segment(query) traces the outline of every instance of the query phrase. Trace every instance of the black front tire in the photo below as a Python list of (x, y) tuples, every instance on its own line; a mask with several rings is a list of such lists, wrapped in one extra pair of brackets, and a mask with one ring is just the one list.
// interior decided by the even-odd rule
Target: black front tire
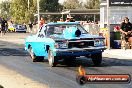
[(57, 56), (54, 56), (52, 51), (49, 47), (48, 54), (48, 59), (50, 67), (55, 67), (56, 66), (58, 61)]
[(93, 62), (95, 66), (99, 66), (101, 64), (102, 60), (102, 53), (99, 53), (91, 55), (92, 61)]

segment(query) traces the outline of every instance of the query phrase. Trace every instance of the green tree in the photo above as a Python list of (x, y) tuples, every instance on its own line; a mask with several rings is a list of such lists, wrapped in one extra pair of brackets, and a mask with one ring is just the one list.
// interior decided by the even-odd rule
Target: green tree
[(40, 11), (43, 12), (56, 12), (61, 10), (61, 8), (60, 10), (61, 6), (58, 2), (58, 0), (40, 0), (39, 4), (40, 2)]
[(10, 9), (10, 4), (12, 4), (8, 1), (5, 1), (0, 4), (1, 11), (0, 15), (2, 15), (0, 16), (6, 18), (10, 17), (10, 11), (9, 7)]
[(80, 0), (66, 0), (66, 2), (65, 0), (63, 4), (64, 8), (65, 9), (75, 9), (80, 8), (81, 4), (79, 1)]
[(86, 3), (85, 5), (84, 3), (84, 7), (87, 9), (99, 9), (100, 7), (100, 0), (87, 0)]
[(10, 8), (12, 17), (12, 20), (16, 22), (17, 23), (21, 23), (25, 22), (26, 23), (30, 21), (28, 20), (34, 19), (34, 14), (36, 11), (36, 7), (37, 3), (36, 0), (30, 0), (30, 6), (29, 7), (31, 8), (28, 8), (28, 0), (12, 0)]
[[(85, 5), (84, 3), (84, 7), (87, 9), (99, 9), (100, 7), (100, 0), (87, 0), (86, 3)], [(92, 16), (94, 15), (90, 16), (89, 15), (88, 19), (93, 21), (94, 17)], [(100, 16), (98, 15), (96, 15), (96, 19), (94, 20), (99, 20), (100, 18)]]
[[(58, 12), (62, 11), (62, 7), (63, 8), (61, 4), (58, 3), (59, 0), (40, 0), (39, 4), (40, 2), (40, 12)], [(43, 17), (47, 22), (54, 21), (58, 18), (57, 17), (56, 15), (41, 15), (41, 17)]]

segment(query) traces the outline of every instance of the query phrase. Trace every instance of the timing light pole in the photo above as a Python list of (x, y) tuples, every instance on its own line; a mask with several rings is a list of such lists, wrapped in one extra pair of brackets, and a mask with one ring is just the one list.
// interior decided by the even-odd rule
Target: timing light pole
[(28, 11), (29, 9), (29, 0), (28, 1)]
[[(38, 20), (38, 24), (37, 28), (39, 29), (39, 22), (40, 18), (39, 5), (39, 0), (37, 0), (37, 12)], [(29, 6), (30, 0), (28, 0), (28, 9), (29, 11)]]
[(37, 0), (37, 8), (38, 20), (38, 28), (39, 30), (39, 25), (40, 17), (39, 6), (39, 0)]
[(107, 24), (108, 34), (107, 39), (108, 49), (110, 49), (110, 27), (109, 16), (110, 12), (109, 11), (109, 0), (107, 0)]

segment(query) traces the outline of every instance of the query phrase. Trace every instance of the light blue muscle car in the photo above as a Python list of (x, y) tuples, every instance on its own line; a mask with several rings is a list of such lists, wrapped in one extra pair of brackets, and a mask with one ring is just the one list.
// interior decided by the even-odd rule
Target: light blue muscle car
[(35, 61), (41, 58), (42, 59), (48, 59), (49, 65), (53, 67), (54, 66), (55, 66), (59, 63), (60, 59), (61, 61), (65, 61), (67, 63), (72, 62), (74, 61), (76, 57), (84, 56), (89, 57), (89, 56), (91, 57), (94, 64), (96, 65), (100, 65), (102, 60), (102, 52), (104, 51), (105, 47), (104, 39), (102, 36), (94, 35), (89, 34), (78, 22), (59, 22), (57, 23), (50, 23), (43, 25), (40, 29), (37, 34), (30, 36), (28, 36), (25, 40), (25, 48), (29, 53), (33, 61)]

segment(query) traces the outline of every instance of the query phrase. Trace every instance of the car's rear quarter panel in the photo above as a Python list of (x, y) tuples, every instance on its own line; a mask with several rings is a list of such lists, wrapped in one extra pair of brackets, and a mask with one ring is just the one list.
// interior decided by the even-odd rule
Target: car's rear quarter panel
[(41, 39), (37, 38), (37, 40), (35, 36), (31, 36), (27, 38), (25, 42), (26, 42), (26, 48), (28, 49), (30, 45), (32, 47), (33, 51), (34, 52), (36, 56), (43, 56), (47, 57), (48, 55), (46, 48), (48, 45), (53, 51), (54, 47), (54, 43), (53, 39), (47, 38), (39, 38)]

